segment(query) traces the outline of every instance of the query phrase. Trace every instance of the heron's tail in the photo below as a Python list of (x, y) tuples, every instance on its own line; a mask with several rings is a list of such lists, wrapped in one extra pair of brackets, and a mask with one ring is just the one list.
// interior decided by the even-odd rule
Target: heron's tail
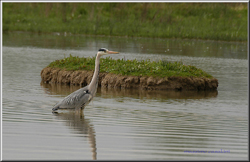
[(57, 111), (59, 107), (57, 106), (53, 108), (52, 107), (52, 111)]

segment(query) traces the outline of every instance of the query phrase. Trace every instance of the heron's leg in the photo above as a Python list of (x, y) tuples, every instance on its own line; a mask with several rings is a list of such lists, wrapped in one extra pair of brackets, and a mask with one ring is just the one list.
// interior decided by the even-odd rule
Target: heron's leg
[(81, 112), (81, 109), (75, 109), (75, 113), (77, 114), (81, 114), (82, 110)]
[(83, 110), (81, 109), (75, 109), (75, 116), (79, 118), (83, 118), (84, 117)]

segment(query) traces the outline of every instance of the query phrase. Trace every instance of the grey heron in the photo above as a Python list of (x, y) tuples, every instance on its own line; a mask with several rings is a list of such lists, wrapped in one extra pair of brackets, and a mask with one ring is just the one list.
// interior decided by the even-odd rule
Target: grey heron
[(93, 76), (91, 81), (90, 84), (84, 87), (77, 90), (66, 97), (61, 101), (56, 104), (52, 109), (54, 111), (55, 111), (59, 109), (71, 109), (82, 110), (93, 98), (97, 90), (98, 85), (98, 81), (100, 68), (100, 57), (104, 55), (113, 54), (117, 54), (120, 52), (110, 51), (106, 48), (102, 48), (98, 50), (96, 57), (95, 64), (95, 68)]

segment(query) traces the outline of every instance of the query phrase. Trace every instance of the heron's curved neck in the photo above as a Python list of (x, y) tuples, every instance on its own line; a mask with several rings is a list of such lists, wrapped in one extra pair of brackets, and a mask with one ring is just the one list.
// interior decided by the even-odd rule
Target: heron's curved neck
[(97, 54), (95, 62), (95, 70), (91, 81), (89, 85), (89, 89), (91, 92), (91, 93), (95, 94), (98, 86), (98, 81), (99, 75), (100, 65), (99, 61), (100, 63), (100, 57), (102, 56)]

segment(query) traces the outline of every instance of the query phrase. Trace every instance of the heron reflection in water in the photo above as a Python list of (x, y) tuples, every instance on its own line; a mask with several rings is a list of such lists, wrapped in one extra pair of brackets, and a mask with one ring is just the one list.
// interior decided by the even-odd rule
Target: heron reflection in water
[(66, 97), (60, 102), (55, 105), (52, 109), (54, 111), (58, 110), (59, 109), (69, 109), (82, 110), (93, 98), (96, 92), (98, 86), (98, 82), (100, 67), (100, 57), (104, 55), (113, 54), (117, 54), (120, 52), (109, 51), (109, 50), (105, 48), (102, 48), (98, 50), (95, 62), (95, 69), (92, 80), (91, 80), (90, 84), (84, 87), (77, 90)]
[(96, 140), (94, 127), (91, 123), (89, 119), (84, 118), (84, 115), (81, 113), (77, 113), (71, 111), (64, 113), (62, 113), (54, 112), (52, 113), (60, 119), (65, 121), (67, 125), (76, 130), (78, 131), (76, 133), (85, 135), (83, 136), (86, 137), (87, 137), (89, 142), (92, 154), (92, 159), (95, 160), (97, 159), (97, 155)]

